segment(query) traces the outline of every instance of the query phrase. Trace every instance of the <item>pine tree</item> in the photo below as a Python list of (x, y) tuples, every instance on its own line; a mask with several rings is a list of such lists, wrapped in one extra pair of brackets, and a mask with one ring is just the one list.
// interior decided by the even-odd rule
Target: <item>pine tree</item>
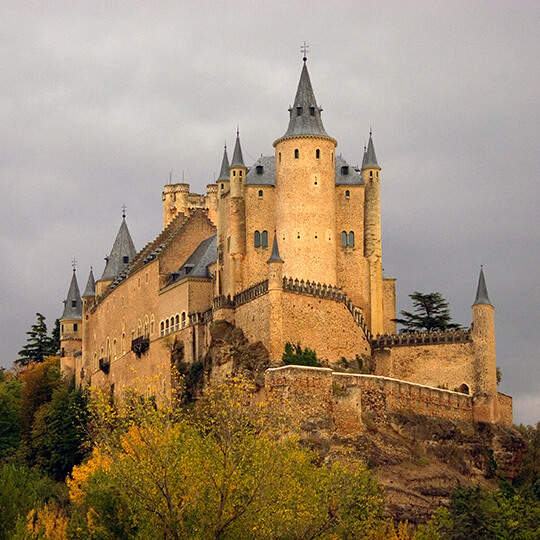
[(37, 323), (31, 326), (31, 330), (27, 332), (28, 338), (27, 343), (18, 353), (19, 357), (14, 363), (21, 366), (25, 366), (33, 362), (42, 362), (45, 357), (51, 355), (55, 355), (58, 351), (57, 343), (55, 338), (48, 336), (45, 318), (41, 313), (36, 313)]
[(405, 327), (405, 331), (442, 330), (461, 328), (459, 324), (452, 323), (448, 304), (442, 295), (437, 292), (424, 294), (416, 291), (409, 296), (413, 302), (414, 313), (403, 310), (400, 313), (403, 318), (394, 320)]

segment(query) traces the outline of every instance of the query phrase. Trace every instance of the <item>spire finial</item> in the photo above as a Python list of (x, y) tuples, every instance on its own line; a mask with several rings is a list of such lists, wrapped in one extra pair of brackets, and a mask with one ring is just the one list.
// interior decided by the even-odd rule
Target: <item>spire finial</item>
[(307, 57), (309, 46), (309, 44), (308, 46), (304, 40), (304, 44), (301, 47), (301, 51), (303, 55), (303, 59), (304, 65), (307, 61)]
[[(122, 218), (125, 219), (126, 215), (126, 211), (127, 207), (124, 203), (122, 206)], [(171, 173), (172, 175), (172, 170)]]
[(372, 136), (372, 125), (370, 125), (370, 129), (369, 133), (371, 139)]
[(71, 262), (73, 270), (74, 273), (76, 270), (76, 268), (77, 262), (75, 258), (73, 258), (72, 262)]
[(237, 135), (237, 139), (239, 136), (239, 125), (237, 125), (237, 129), (236, 133)]

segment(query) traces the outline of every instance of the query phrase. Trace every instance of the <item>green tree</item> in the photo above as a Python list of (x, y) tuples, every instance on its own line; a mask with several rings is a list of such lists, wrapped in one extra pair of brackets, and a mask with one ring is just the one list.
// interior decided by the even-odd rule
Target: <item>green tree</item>
[(523, 459), (522, 467), (516, 485), (523, 494), (534, 498), (540, 502), (540, 421), (534, 426), (529, 426), (520, 425), (518, 428), (524, 437), (527, 447)]
[(282, 356), (283, 362), (287, 365), (298, 365), (316, 367), (320, 367), (321, 365), (317, 358), (315, 351), (308, 348), (302, 349), (301, 344), (294, 345), (289, 342), (287, 342), (285, 346), (285, 350)]
[(0, 383), (0, 461), (13, 454), (17, 449), (20, 443), (21, 437), (21, 425), (20, 421), (21, 403), (21, 391), (22, 385), (21, 381), (3, 374), (3, 379)]
[(19, 358), (15, 360), (15, 364), (25, 366), (33, 362), (42, 362), (47, 356), (54, 355), (58, 352), (59, 344), (57, 338), (48, 336), (45, 318), (41, 313), (36, 313), (37, 323), (31, 326), (31, 330), (27, 332), (27, 344), (18, 352)]
[(402, 310), (400, 313), (403, 318), (397, 318), (393, 320), (398, 323), (404, 326), (406, 331), (424, 331), (453, 329), (460, 328), (460, 324), (452, 323), (448, 304), (441, 294), (437, 292), (424, 294), (416, 291), (408, 296), (412, 299), (414, 312)]

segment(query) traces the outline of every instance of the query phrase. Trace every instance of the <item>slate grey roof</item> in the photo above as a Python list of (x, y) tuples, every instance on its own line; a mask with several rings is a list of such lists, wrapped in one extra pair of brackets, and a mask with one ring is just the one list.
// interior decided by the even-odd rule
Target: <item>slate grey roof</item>
[(317, 105), (310, 79), (308, 72), (306, 63), (304, 62), (295, 98), (293, 107), (289, 109), (290, 115), (289, 127), (283, 137), (303, 135), (315, 135), (328, 137), (323, 125), (321, 117), (321, 113), (322, 109)]
[(91, 296), (95, 296), (95, 281), (92, 269), (91, 267), (89, 274), (83, 297)]
[(229, 166), (229, 162), (227, 152), (227, 148), (225, 145), (224, 149), (224, 153), (222, 162), (220, 172), (218, 179), (218, 181), (230, 180)]
[(187, 276), (197, 278), (212, 278), (207, 266), (216, 261), (217, 257), (217, 235), (214, 235), (201, 242), (180, 268), (180, 269), (172, 274), (172, 283), (182, 279)]
[(237, 132), (237, 136), (234, 150), (232, 160), (230, 164), (230, 167), (245, 167), (240, 142), (239, 134)]
[(246, 185), (275, 185), (275, 156), (261, 156), (248, 171), (246, 177)]
[(274, 237), (272, 251), (271, 255), (267, 262), (283, 262), (283, 261), (280, 256), (277, 239), (277, 234), (274, 234)]
[(71, 281), (66, 300), (64, 302), (64, 309), (62, 315), (59, 319), (82, 319), (82, 302), (78, 285), (76, 277), (76, 273), (74, 269)]
[(378, 164), (374, 149), (372, 137), (370, 132), (370, 135), (367, 147), (362, 164), (362, 169), (367, 168), (380, 168)]
[(473, 305), (478, 305), (483, 304), (492, 305), (489, 298), (485, 281), (483, 270), (482, 266), (481, 268), (475, 301)]
[(128, 265), (132, 261), (136, 254), (135, 248), (126, 223), (125, 219), (123, 219), (105, 267), (104, 271), (100, 279), (103, 280), (114, 280)]
[(336, 156), (335, 165), (335, 185), (363, 185), (363, 179), (361, 174), (357, 171), (355, 167), (351, 166), (346, 162), (344, 158), (340, 156)]

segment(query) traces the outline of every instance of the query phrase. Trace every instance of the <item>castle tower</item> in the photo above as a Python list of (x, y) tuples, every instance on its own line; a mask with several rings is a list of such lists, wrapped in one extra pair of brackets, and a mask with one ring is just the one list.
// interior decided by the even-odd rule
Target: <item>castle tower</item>
[(371, 131), (369, 141), (363, 157), (361, 170), (365, 187), (364, 212), (364, 256), (368, 259), (369, 267), (370, 299), (370, 307), (369, 320), (371, 333), (375, 335), (384, 333), (383, 318), (383, 287), (382, 264), (381, 223), (380, 188), (379, 174), (381, 169), (377, 161), (374, 148)]
[(225, 263), (225, 256), (229, 254), (226, 251), (227, 245), (229, 206), (226, 196), (230, 191), (230, 178), (229, 161), (227, 153), (227, 147), (225, 144), (221, 167), (217, 183), (217, 271), (216, 275), (214, 296), (219, 296), (225, 293), (226, 288)]
[(277, 234), (274, 237), (272, 251), (271, 255), (267, 262), (268, 268), (268, 289), (270, 310), (269, 325), (270, 339), (269, 348), (270, 358), (274, 360), (280, 360), (283, 350), (283, 324), (282, 305), (283, 275), (283, 267), (284, 261), (282, 260), (279, 252)]
[(174, 184), (169, 184), (165, 185), (162, 193), (163, 209), (163, 228), (166, 228), (169, 223), (175, 218), (179, 212), (186, 213), (188, 208), (188, 203), (187, 199), (189, 194), (190, 188), (189, 184), (185, 183), (178, 183)]
[(475, 358), (475, 389), (473, 393), (474, 403), (474, 415), (476, 420), (488, 422), (498, 422), (498, 397), (496, 367), (494, 308), (490, 301), (488, 294), (483, 271), (481, 266), (475, 302), (472, 307), (473, 315), (472, 334)]
[(243, 287), (242, 270), (242, 261), (244, 260), (246, 251), (246, 241), (245, 230), (246, 226), (245, 207), (245, 183), (247, 168), (244, 163), (239, 136), (237, 131), (237, 138), (230, 166), (230, 204), (229, 227), (229, 237), (230, 241), (229, 250), (230, 261), (229, 280), (229, 289), (228, 293), (232, 296), (241, 291)]
[(91, 267), (84, 292), (82, 296), (83, 312), (86, 312), (95, 299), (95, 281), (93, 273), (92, 267)]
[(216, 183), (212, 183), (206, 185), (206, 196), (208, 212), (208, 217), (212, 222), (213, 224), (217, 226), (217, 216), (218, 186)]
[(62, 374), (67, 378), (72, 378), (75, 373), (75, 353), (82, 350), (82, 302), (74, 268), (66, 300), (64, 302), (64, 309), (60, 321), (61, 370)]
[(304, 57), (304, 62), (293, 106), (289, 109), (290, 117), (288, 129), (285, 134), (274, 142), (276, 170), (276, 215), (277, 233), (284, 262), (283, 272), (286, 276), (334, 285), (336, 281), (335, 178), (335, 148), (338, 142), (326, 133), (321, 118), (321, 108), (317, 105)]
[(123, 213), (123, 217), (121, 225), (118, 232), (110, 254), (106, 259), (106, 265), (101, 277), (96, 283), (96, 295), (101, 296), (107, 288), (113, 281), (128, 265), (136, 255), (136, 251), (125, 220), (125, 213)]

